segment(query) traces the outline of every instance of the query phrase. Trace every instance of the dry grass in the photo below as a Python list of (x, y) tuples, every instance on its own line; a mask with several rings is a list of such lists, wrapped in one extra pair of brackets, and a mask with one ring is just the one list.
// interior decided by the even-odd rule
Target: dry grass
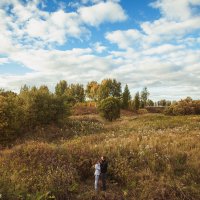
[[(76, 136), (70, 139), (60, 138), (57, 143), (28, 142), (8, 150), (1, 151), (0, 169), (1, 177), (1, 193), (8, 195), (10, 199), (16, 199), (17, 195), (24, 195), (28, 193), (33, 199), (36, 199), (34, 187), (30, 185), (25, 187), (22, 181), (31, 179), (33, 175), (32, 168), (39, 178), (39, 186), (44, 180), (48, 184), (45, 188), (38, 190), (40, 195), (47, 193), (56, 196), (57, 199), (62, 199), (62, 195), (66, 195), (71, 199), (81, 199), (85, 200), (94, 199), (106, 199), (149, 200), (153, 199), (158, 200), (195, 200), (200, 199), (200, 143), (198, 142), (200, 138), (200, 116), (166, 116), (159, 114), (144, 114), (146, 115), (124, 116), (113, 123), (105, 122), (95, 115), (74, 117), (73, 120), (76, 121), (73, 125), (79, 128), (74, 128), (77, 132)], [(101, 193), (96, 197), (93, 191), (93, 172), (92, 163), (102, 154), (107, 156), (109, 161), (109, 188), (106, 194)], [(66, 180), (69, 175), (73, 177), (74, 183), (67, 182), (66, 193), (61, 190), (61, 197), (58, 189), (52, 190), (52, 180), (59, 179), (59, 177), (66, 177), (60, 180)], [(46, 174), (44, 172), (42, 166), (56, 167), (61, 174), (55, 174), (46, 181)], [(69, 170), (66, 170), (63, 160), (70, 164)], [(101, 128), (96, 130), (96, 125), (91, 128), (91, 123), (97, 123)], [(18, 188), (17, 193), (13, 188), (18, 181)], [(6, 181), (9, 181), (10, 189), (6, 188)], [(25, 165), (23, 164), (28, 158), (30, 162)], [(27, 169), (21, 174), (20, 170)], [(60, 187), (64, 185), (62, 181)], [(48, 158), (46, 161), (43, 157)]]

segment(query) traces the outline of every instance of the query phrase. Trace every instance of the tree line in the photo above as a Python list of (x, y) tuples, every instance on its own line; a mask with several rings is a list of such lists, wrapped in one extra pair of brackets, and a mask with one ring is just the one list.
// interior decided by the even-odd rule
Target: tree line
[[(103, 79), (100, 84), (96, 81), (92, 81), (87, 84), (85, 90), (83, 85), (79, 84), (74, 84), (68, 85), (66, 81), (62, 80), (58, 83), (57, 84), (55, 88), (55, 94), (59, 96), (65, 96), (69, 98), (73, 103), (82, 102), (88, 101), (99, 102), (109, 97), (113, 97), (118, 99), (120, 102), (120, 107), (126, 109), (134, 110), (138, 110), (139, 108), (143, 108), (146, 106), (153, 106), (157, 104), (148, 98), (150, 94), (147, 88), (148, 87), (144, 87), (140, 94), (138, 91), (132, 99), (130, 92), (128, 85), (126, 84), (123, 91), (122, 92), (122, 87), (120, 82), (119, 82), (115, 79)], [(160, 106), (162, 102), (158, 103)], [(161, 105), (165, 106), (164, 103)], [(165, 99), (164, 102), (166, 101)]]
[[(173, 113), (186, 113), (182, 109), (181, 111), (179, 103), (175, 106), (170, 106), (171, 102), (166, 100), (162, 100), (155, 103), (149, 97), (150, 94), (146, 86), (141, 92), (138, 91), (132, 98), (127, 83), (123, 89), (120, 82), (115, 79), (104, 79), (99, 83), (95, 81), (88, 82), (85, 89), (82, 84), (77, 83), (69, 84), (64, 79), (58, 82), (55, 87), (55, 91), (51, 92), (47, 86), (43, 85), (39, 87), (29, 87), (25, 85), (21, 88), (18, 94), (11, 91), (6, 91), (0, 88), (0, 127), (1, 143), (11, 139), (11, 140), (20, 136), (20, 134), (30, 131), (39, 126), (53, 123), (60, 126), (66, 122), (66, 118), (70, 115), (72, 107), (76, 104), (82, 102), (87, 102), (89, 101), (96, 102), (97, 107), (101, 116), (110, 121), (114, 120), (120, 117), (120, 108), (131, 110), (137, 112), (140, 108), (144, 108), (148, 106), (165, 106), (169, 107), (168, 114)], [(192, 113), (198, 109), (192, 109)], [(190, 100), (188, 104), (192, 104)]]
[[(130, 106), (131, 97), (128, 85), (126, 85), (123, 92), (122, 91), (121, 83), (114, 79), (104, 79), (100, 84), (95, 81), (92, 81), (87, 84), (86, 88), (81, 84), (68, 84), (66, 80), (62, 80), (56, 84), (54, 92), (51, 92), (47, 86), (43, 85), (39, 87), (29, 87), (26, 85), (22, 86), (18, 94), (11, 91), (5, 91), (4, 89), (0, 89), (0, 125), (1, 143), (10, 140), (14, 139), (20, 136), (20, 134), (32, 130), (38, 126), (54, 123), (58, 125), (62, 125), (70, 114), (72, 106), (79, 102), (92, 101), (97, 102), (99, 110), (105, 109), (104, 107), (100, 106), (100, 102), (108, 98), (115, 98), (110, 100), (112, 103), (115, 102), (114, 109), (120, 112), (120, 108), (128, 109)], [(148, 95), (149, 95), (146, 88), (142, 93), (140, 98), (136, 95), (135, 103), (134, 104), (136, 109), (146, 104)], [(119, 116), (119, 113), (112, 117), (107, 119), (111, 120)]]

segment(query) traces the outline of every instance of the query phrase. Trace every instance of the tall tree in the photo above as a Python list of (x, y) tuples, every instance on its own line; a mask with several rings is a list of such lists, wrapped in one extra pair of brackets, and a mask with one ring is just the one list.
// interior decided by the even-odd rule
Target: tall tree
[(147, 89), (147, 87), (144, 87), (141, 93), (141, 108), (143, 108), (147, 105), (147, 101), (150, 94)]
[(88, 98), (94, 101), (97, 101), (98, 99), (98, 93), (99, 85), (96, 81), (92, 81), (88, 83), (86, 87), (86, 91), (85, 91)]
[(135, 95), (134, 100), (134, 107), (136, 111), (139, 110), (140, 104), (140, 95), (138, 91)]
[(48, 86), (44, 85), (42, 85), (39, 87), (39, 91), (46, 93), (50, 93)]
[(30, 89), (29, 88), (26, 84), (22, 86), (20, 90), (20, 93), (25, 92), (26, 92)]
[(125, 110), (126, 109), (129, 107), (129, 102), (131, 99), (131, 97), (129, 89), (127, 83), (124, 89), (124, 91), (122, 95), (122, 106)]
[(9, 91), (7, 93), (6, 91), (2, 94), (0, 94), (0, 145), (4, 145), (8, 142), (14, 140), (12, 139), (16, 139), (19, 133), (20, 128), (23, 127), (24, 124), (22, 124), (21, 119), (23, 115), (21, 106), (18, 103), (18, 98), (16, 94)]
[(154, 106), (154, 102), (150, 99), (148, 99), (147, 102), (147, 106)]
[(64, 80), (62, 80), (58, 83), (57, 84), (55, 88), (55, 93), (57, 96), (61, 96), (64, 95), (64, 94), (68, 88), (68, 85), (66, 81)]
[(84, 88), (82, 84), (71, 84), (67, 91), (67, 95), (73, 99), (75, 103), (80, 102), (84, 102), (85, 100), (85, 93)]
[(120, 98), (121, 96), (121, 83), (116, 81), (116, 79), (104, 79), (101, 83), (98, 91), (99, 99), (100, 100), (104, 99), (111, 96), (112, 97)]

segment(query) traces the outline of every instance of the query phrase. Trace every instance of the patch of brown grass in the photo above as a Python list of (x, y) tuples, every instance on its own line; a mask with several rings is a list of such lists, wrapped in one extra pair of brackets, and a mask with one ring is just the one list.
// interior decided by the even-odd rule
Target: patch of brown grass
[[(0, 165), (1, 181), (1, 193), (5, 195), (10, 194), (10, 200), (13, 195), (21, 195), (30, 194), (35, 199), (37, 184), (41, 195), (48, 191), (53, 195), (58, 195), (60, 190), (62, 195), (68, 195), (72, 200), (81, 199), (89, 200), (96, 199), (110, 199), (143, 200), (148, 199), (167, 200), (171, 199), (176, 200), (195, 200), (200, 199), (200, 143), (198, 142), (200, 138), (200, 116), (178, 116), (174, 117), (155, 114), (146, 114), (148, 115), (127, 116), (123, 116), (122, 119), (112, 123), (106, 122), (103, 129), (96, 131), (92, 129), (91, 123), (100, 123), (98, 117), (93, 118), (92, 116), (73, 117), (77, 122), (73, 124), (73, 128), (80, 131), (80, 134), (70, 139), (63, 139), (57, 144), (37, 142), (26, 143), (8, 150), (1, 151)], [(102, 192), (95, 196), (93, 187), (94, 181), (92, 164), (102, 155), (106, 155), (109, 163), (108, 178), (109, 189), (105, 196)], [(55, 184), (59, 183), (61, 188), (65, 187), (66, 191), (63, 193), (56, 185), (45, 187), (43, 191), (41, 186), (45, 181), (49, 186), (52, 180), (55, 180)], [(73, 184), (70, 182), (58, 182), (61, 180), (65, 181), (70, 176), (72, 176)], [(50, 168), (53, 175), (47, 180), (47, 173)], [(89, 126), (80, 125), (81, 122), (90, 124)], [(18, 190), (13, 189), (16, 182), (18, 186)], [(12, 183), (8, 189), (5, 184)], [(33, 174), (37, 179), (33, 179)], [(56, 199), (63, 199), (59, 197)]]

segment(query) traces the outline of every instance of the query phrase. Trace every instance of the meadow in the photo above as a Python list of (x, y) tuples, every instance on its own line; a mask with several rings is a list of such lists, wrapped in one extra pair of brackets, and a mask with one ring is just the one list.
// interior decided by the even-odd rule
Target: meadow
[[(0, 153), (0, 192), (3, 199), (15, 200), (19, 199), (36, 200), (56, 199), (83, 200), (123, 200), (200, 200), (200, 115), (180, 116), (168, 116), (161, 114), (142, 114), (138, 115), (126, 112), (122, 114), (121, 118), (111, 123), (103, 120), (97, 114), (92, 114), (71, 116), (70, 118), (62, 128), (51, 125), (38, 128), (34, 132), (23, 137), (17, 140), (15, 144), (9, 148), (2, 149)], [(94, 191), (93, 180), (94, 169), (92, 165), (101, 155), (105, 155), (109, 161), (108, 178), (108, 188), (107, 192), (99, 191), (97, 195)]]

